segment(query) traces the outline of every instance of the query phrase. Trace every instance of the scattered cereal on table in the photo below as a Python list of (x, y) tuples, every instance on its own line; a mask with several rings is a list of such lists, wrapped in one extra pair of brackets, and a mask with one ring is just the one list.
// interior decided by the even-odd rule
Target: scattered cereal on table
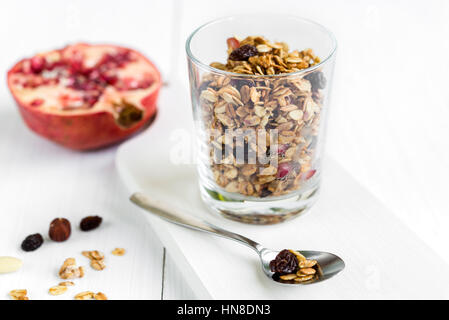
[(115, 248), (112, 252), (113, 255), (119, 256), (123, 256), (126, 252), (126, 250), (122, 248)]
[(29, 298), (27, 296), (27, 290), (25, 289), (14, 289), (16, 290), (11, 290), (9, 293), (10, 297), (14, 300), (29, 300)]
[(84, 276), (84, 269), (81, 265), (81, 267), (76, 267), (76, 260), (73, 258), (69, 258), (64, 261), (64, 262), (62, 266), (59, 271), (59, 274), (60, 278), (64, 279), (68, 279), (81, 278)]
[(60, 295), (66, 292), (67, 290), (67, 286), (62, 285), (58, 285), (58, 286), (51, 287), (49, 290), (49, 293), (52, 295)]

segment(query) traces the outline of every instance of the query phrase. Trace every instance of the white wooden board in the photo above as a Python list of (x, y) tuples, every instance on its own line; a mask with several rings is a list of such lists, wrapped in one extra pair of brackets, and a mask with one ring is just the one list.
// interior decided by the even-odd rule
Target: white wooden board
[[(168, 201), (185, 209), (186, 213), (199, 216), (219, 226), (245, 235), (271, 248), (281, 248), (313, 249), (333, 252), (344, 258), (347, 266), (343, 273), (328, 281), (316, 285), (287, 288), (278, 285), (267, 279), (260, 269), (258, 257), (248, 249), (233, 242), (169, 224), (149, 215), (148, 219), (195, 293), (200, 298), (231, 299), (332, 299), (339, 298), (354, 299), (377, 298), (449, 298), (448, 266), (427, 246), (333, 160), (326, 158), (322, 192), (320, 199), (309, 213), (297, 219), (273, 226), (252, 226), (229, 221), (210, 213), (200, 200), (194, 164), (187, 164), (193, 155), (183, 158), (184, 163), (178, 163), (181, 148), (188, 148), (193, 136), (190, 104), (186, 97), (186, 88), (175, 83), (163, 92), (157, 121), (145, 133), (121, 146), (118, 151), (116, 161), (119, 173), (130, 193), (134, 191), (144, 191), (150, 196)], [(422, 265), (426, 272), (418, 270)]]

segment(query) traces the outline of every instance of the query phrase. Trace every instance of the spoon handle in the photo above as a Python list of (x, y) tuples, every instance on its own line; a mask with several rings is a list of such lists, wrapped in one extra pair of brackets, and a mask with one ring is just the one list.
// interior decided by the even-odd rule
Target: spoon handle
[(165, 220), (181, 226), (213, 234), (239, 242), (248, 246), (258, 252), (262, 249), (261, 245), (254, 241), (241, 235), (225, 230), (193, 216), (182, 213), (178, 208), (171, 207), (166, 203), (153, 199), (152, 199), (141, 193), (138, 192), (133, 194), (130, 198), (131, 201), (148, 212), (157, 216)]

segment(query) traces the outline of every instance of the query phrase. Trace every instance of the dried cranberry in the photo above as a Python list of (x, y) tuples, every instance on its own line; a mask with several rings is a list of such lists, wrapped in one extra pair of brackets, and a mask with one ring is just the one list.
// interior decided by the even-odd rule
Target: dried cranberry
[(307, 180), (311, 178), (316, 172), (316, 170), (310, 170), (304, 173), (303, 174), (302, 178), (305, 180)]
[(44, 240), (41, 234), (37, 233), (35, 234), (34, 234), (27, 236), (23, 242), (22, 241), (21, 248), (25, 251), (33, 251), (39, 248), (42, 244)]
[(285, 151), (286, 152), (290, 145), (288, 144), (282, 144), (284, 145), (279, 145), (278, 150), (278, 155), (282, 157), (286, 156), (285, 155)]
[(232, 51), (229, 57), (230, 60), (239, 61), (244, 61), (249, 59), (249, 58), (258, 54), (258, 51), (256, 47), (251, 45), (244, 45)]
[(100, 226), (101, 222), (102, 222), (102, 218), (98, 216), (90, 216), (83, 218), (80, 223), (80, 229), (83, 231), (87, 231), (92, 230)]
[(232, 48), (234, 50), (240, 47), (240, 43), (239, 40), (238, 40), (234, 37), (230, 38), (228, 38), (227, 41), (228, 48)]
[(312, 90), (314, 91), (325, 88), (326, 84), (326, 79), (322, 71), (316, 71), (312, 73), (305, 76), (304, 78), (310, 81), (310, 82), (312, 86)]
[(290, 173), (291, 169), (292, 169), (290, 164), (288, 163), (282, 163), (278, 165), (277, 178), (280, 179), (281, 179), (285, 177)]
[(270, 262), (270, 270), (273, 272), (281, 274), (288, 274), (295, 273), (298, 269), (298, 265), (299, 263), (297, 258), (293, 253), (286, 249), (284, 249), (277, 255), (275, 259)]

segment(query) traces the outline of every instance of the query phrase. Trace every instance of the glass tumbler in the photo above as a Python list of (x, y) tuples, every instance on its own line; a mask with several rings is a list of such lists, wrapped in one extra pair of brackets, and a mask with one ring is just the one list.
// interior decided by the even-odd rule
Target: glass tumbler
[[(336, 41), (332, 34), (322, 26), (311, 21), (293, 16), (258, 15), (228, 17), (210, 22), (200, 27), (191, 34), (186, 43), (191, 94), (198, 148), (197, 163), (201, 196), (206, 205), (225, 217), (242, 222), (256, 224), (271, 224), (281, 222), (306, 212), (317, 199), (320, 183), (326, 114), (329, 106), (329, 98), (336, 48)], [(290, 49), (300, 51), (310, 48), (320, 60), (311, 67), (290, 73), (264, 75), (235, 73), (215, 68), (209, 65), (214, 62), (227, 63), (227, 39), (235, 36), (242, 39), (248, 36), (262, 36), (272, 43), (286, 43)]]

